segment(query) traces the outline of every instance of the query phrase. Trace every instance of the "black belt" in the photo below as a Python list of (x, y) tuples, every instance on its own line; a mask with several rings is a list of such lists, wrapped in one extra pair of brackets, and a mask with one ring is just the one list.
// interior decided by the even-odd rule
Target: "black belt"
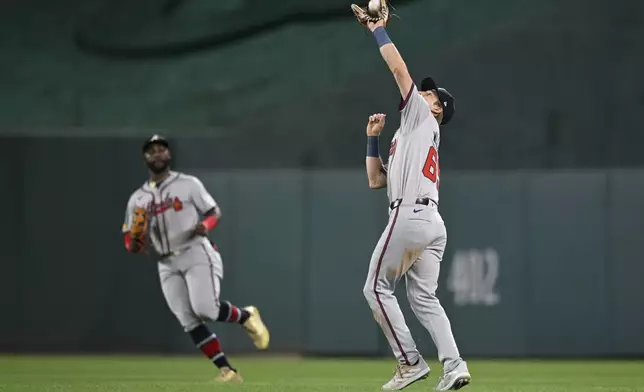
[[(182, 253), (183, 253), (191, 247), (189, 246), (190, 247), (181, 248), (180, 250), (167, 253), (159, 255), (160, 260), (161, 259), (165, 259), (173, 256), (177, 256)], [(215, 250), (215, 251), (219, 251), (216, 245), (213, 241), (209, 241)]]
[(167, 253), (159, 255), (159, 258), (162, 259), (166, 259), (170, 257), (179, 255), (182, 252), (170, 252), (168, 253)]
[[(425, 197), (427, 198), (418, 198), (415, 200), (415, 204), (418, 204), (428, 206), (430, 202), (435, 203), (433, 204), (437, 205), (439, 204), (435, 202), (429, 198)], [(403, 198), (399, 198), (390, 203), (390, 209), (392, 210), (398, 207), (399, 207), (402, 202)]]

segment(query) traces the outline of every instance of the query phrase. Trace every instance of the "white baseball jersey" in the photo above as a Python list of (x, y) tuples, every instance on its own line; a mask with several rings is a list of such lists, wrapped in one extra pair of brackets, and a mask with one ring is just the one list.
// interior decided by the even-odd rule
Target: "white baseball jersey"
[(387, 182), (388, 196), (390, 202), (403, 197), (428, 197), (438, 204), (440, 174), (438, 154), (440, 139), (439, 124), (430, 111), (428, 103), (419, 93), (416, 86), (413, 84), (407, 96), (401, 103), (401, 123), (392, 140), (389, 153), (389, 159), (387, 165)]
[(216, 202), (198, 178), (183, 173), (171, 171), (169, 177), (159, 184), (147, 182), (133, 193), (128, 202), (122, 229), (125, 234), (130, 230), (133, 208), (138, 207), (145, 207), (149, 213), (149, 222), (148, 231), (155, 250), (162, 255), (183, 250), (193, 245), (202, 243), (208, 239), (201, 236), (193, 236), (194, 229), (204, 214), (217, 206)]

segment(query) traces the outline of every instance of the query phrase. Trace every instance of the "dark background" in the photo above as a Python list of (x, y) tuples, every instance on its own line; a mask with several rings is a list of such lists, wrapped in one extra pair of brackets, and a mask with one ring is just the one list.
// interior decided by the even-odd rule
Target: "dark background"
[[(0, 350), (8, 352), (195, 352), (162, 298), (154, 261), (126, 254), (120, 231), (128, 195), (147, 178), (140, 154), (141, 142), (155, 132), (172, 140), (176, 168), (199, 176), (223, 208), (224, 220), (211, 236), (220, 246), (225, 265), (224, 297), (238, 304), (258, 304), (272, 332), (272, 352), (339, 355), (388, 355), (389, 351), (361, 293), (371, 252), (386, 221), (386, 194), (368, 190), (364, 166), (364, 129), (369, 113), (388, 113), (382, 150), (397, 127), (398, 92), (371, 36), (353, 20), (348, 2), (289, 0), (280, 9), (265, 1), (146, 0), (14, 1), (0, 3), (0, 148), (4, 214), (0, 227), (4, 252), (0, 266)], [(644, 4), (636, 0), (464, 1), (399, 1), (388, 30), (416, 81), (430, 74), (456, 96), (456, 117), (443, 131), (441, 149), (441, 211), (448, 228), (448, 244), (438, 292), (450, 317), (464, 356), (642, 356), (644, 352), (644, 292), (640, 281), (644, 273), (644, 168), (642, 112), (644, 108)], [(252, 352), (252, 346), (238, 327), (215, 325), (230, 352)], [(400, 292), (406, 316), (423, 352), (434, 351), (431, 340), (412, 316)]]

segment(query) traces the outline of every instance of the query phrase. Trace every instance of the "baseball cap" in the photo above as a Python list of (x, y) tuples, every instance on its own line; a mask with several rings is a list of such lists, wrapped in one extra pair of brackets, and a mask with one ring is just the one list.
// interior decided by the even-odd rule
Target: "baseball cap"
[(143, 145), (143, 146), (142, 150), (144, 154), (148, 148), (153, 144), (159, 144), (164, 146), (169, 149), (169, 144), (167, 140), (162, 136), (156, 134), (151, 137), (147, 139)]
[(430, 77), (426, 77), (426, 78), (422, 80), (421, 85), (420, 91), (436, 90), (438, 94), (439, 99), (443, 106), (443, 118), (440, 125), (446, 125), (450, 121), (454, 114), (455, 108), (455, 100), (453, 96), (445, 89), (437, 86), (434, 80)]

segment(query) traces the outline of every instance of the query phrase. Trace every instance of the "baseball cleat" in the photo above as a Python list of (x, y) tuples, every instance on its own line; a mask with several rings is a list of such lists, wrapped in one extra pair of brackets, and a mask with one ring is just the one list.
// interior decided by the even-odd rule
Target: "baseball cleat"
[(228, 367), (222, 367), (219, 374), (215, 379), (216, 382), (242, 382), (243, 380), (239, 373), (235, 371)]
[(250, 313), (250, 317), (242, 324), (250, 336), (254, 344), (258, 349), (263, 350), (267, 349), (269, 344), (270, 339), (270, 335), (268, 330), (262, 320), (257, 308), (253, 306), (249, 306), (244, 308), (246, 310)]
[(471, 382), (471, 374), (467, 371), (459, 371), (455, 370), (443, 375), (439, 380), (435, 390), (439, 391), (458, 390), (467, 385)]
[(410, 365), (398, 364), (395, 371), (394, 375), (391, 380), (382, 386), (382, 390), (401, 390), (417, 381), (426, 379), (429, 375), (430, 369), (426, 362), (420, 357), (418, 363), (415, 365)]

